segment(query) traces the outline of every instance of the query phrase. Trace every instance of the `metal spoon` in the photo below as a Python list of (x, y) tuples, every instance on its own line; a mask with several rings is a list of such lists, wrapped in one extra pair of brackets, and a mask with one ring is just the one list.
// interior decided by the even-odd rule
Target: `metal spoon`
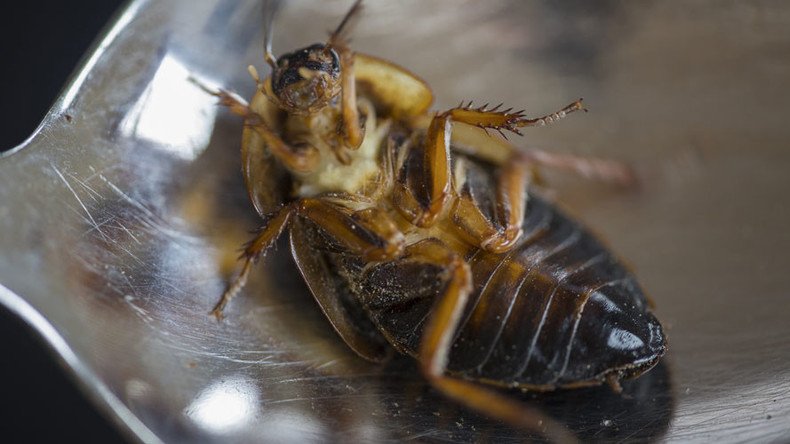
[[(47, 341), (92, 400), (132, 436), (142, 441), (384, 441), (412, 439), (423, 441), (522, 441), (525, 434), (461, 409), (431, 391), (407, 358), (376, 367), (360, 359), (344, 346), (317, 309), (284, 248), (264, 260), (242, 296), (233, 301), (222, 324), (207, 314), (236, 266), (236, 251), (257, 223), (238, 173), (239, 121), (214, 105), (214, 99), (187, 80), (191, 76), (250, 95), (254, 87), (244, 68), (252, 62), (263, 72), (261, 10), (256, 1), (166, 1), (133, 1), (95, 48), (33, 136), (0, 161), (0, 302), (33, 326)], [(665, 16), (638, 15), (642, 6), (557, 10), (550, 3), (415, 1), (371, 3), (353, 42), (356, 49), (397, 61), (429, 80), (443, 105), (469, 99), (534, 105), (536, 113), (583, 93), (590, 103), (608, 103), (601, 90), (617, 75), (604, 67), (607, 24), (624, 8), (633, 21), (671, 20)], [(522, 398), (560, 420), (583, 439), (652, 440), (667, 433), (676, 403), (666, 365), (624, 385), (626, 397), (598, 387)], [(603, 211), (589, 204), (588, 189), (571, 187), (563, 196), (611, 236), (616, 246), (639, 265), (652, 262), (640, 252), (644, 239), (632, 227), (632, 213), (656, 209), (598, 187), (592, 191), (608, 204)], [(290, 1), (276, 21), (274, 49), (291, 50), (322, 39), (348, 5), (345, 1), (320, 2)], [(576, 147), (579, 141), (608, 147), (607, 155), (628, 156), (629, 146), (608, 144), (619, 136), (596, 127), (614, 116), (604, 110), (601, 117), (531, 134), (530, 142)], [(682, 324), (684, 308), (675, 308), (659, 295), (659, 312)], [(768, 426), (747, 436), (780, 437)], [(691, 428), (674, 428), (671, 432), (688, 439)], [(696, 412), (675, 413), (690, 425)], [(725, 398), (720, 394), (697, 401), (713, 404)], [(658, 148), (639, 155), (649, 161)], [(653, 285), (661, 279), (643, 270)], [(786, 409), (787, 395), (774, 406)]]

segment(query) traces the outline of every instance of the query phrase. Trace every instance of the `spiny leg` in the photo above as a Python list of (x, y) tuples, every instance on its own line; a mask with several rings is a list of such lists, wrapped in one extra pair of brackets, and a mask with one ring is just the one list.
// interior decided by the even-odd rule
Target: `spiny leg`
[(450, 147), (452, 123), (459, 122), (478, 127), (487, 131), (492, 129), (497, 131), (504, 136), (504, 130), (520, 134), (518, 127), (542, 124), (562, 118), (569, 113), (582, 108), (580, 99), (559, 111), (537, 119), (526, 119), (521, 111), (511, 112), (511, 109), (500, 110), (501, 104), (489, 110), (487, 105), (476, 108), (471, 108), (471, 103), (465, 106), (463, 104), (434, 116), (428, 128), (423, 151), (423, 156), (420, 169), (416, 169), (408, 165), (402, 165), (404, 169), (394, 190), (393, 196), (396, 206), (404, 216), (417, 226), (426, 227), (431, 226), (442, 211), (451, 196)]
[(436, 115), (431, 120), (423, 145), (408, 155), (418, 155), (422, 158), (416, 164), (407, 158), (399, 168), (399, 174), (393, 194), (395, 204), (402, 214), (414, 224), (423, 227), (431, 226), (442, 211), (452, 195), (450, 166), (452, 122), (461, 122), (471, 124), (486, 129), (490, 128), (498, 129), (514, 118), (504, 112), (488, 111), (458, 107)]
[(263, 140), (268, 150), (291, 171), (305, 173), (314, 171), (318, 166), (320, 159), (320, 153), (316, 148), (308, 144), (292, 145), (287, 144), (280, 136), (265, 123), (262, 117), (249, 107), (246, 101), (231, 92), (223, 90), (214, 90), (193, 79), (191, 80), (208, 93), (217, 97), (220, 105), (226, 106), (231, 112), (244, 118), (244, 124), (256, 132)]
[[(331, 199), (313, 198), (302, 199), (282, 208), (269, 219), (256, 237), (246, 245), (242, 256), (244, 263), (238, 276), (234, 279), (211, 312), (216, 318), (221, 319), (223, 310), (228, 303), (245, 285), (253, 264), (274, 243), (293, 217), (298, 215), (312, 222), (333, 239), (354, 254), (360, 255), (368, 261), (389, 260), (401, 255), (404, 245), (404, 237), (390, 217), (384, 212), (375, 207), (364, 208), (355, 210), (339, 205), (343, 201), (334, 195)], [(347, 201), (350, 208), (360, 202)]]
[[(474, 157), (504, 165), (512, 162), (518, 155), (523, 160), (535, 165), (567, 171), (589, 179), (605, 181), (624, 186), (633, 185), (636, 181), (636, 175), (630, 167), (620, 162), (598, 158), (557, 153), (533, 149), (519, 150), (505, 141), (492, 139), (485, 140), (467, 131), (463, 131), (466, 142), (459, 146), (459, 150)], [(510, 131), (522, 135), (518, 128), (529, 126), (541, 126), (556, 122), (574, 111), (585, 110), (581, 98), (560, 110), (538, 118), (530, 119), (523, 117), (523, 110), (511, 114), (510, 110), (498, 111), (499, 106), (489, 110), (484, 106), (477, 108), (471, 108), (471, 103), (466, 106), (461, 106), (450, 111), (456, 121), (462, 121), (485, 130), (494, 129), (498, 131), (504, 136), (503, 130)]]
[(419, 358), (422, 371), (430, 383), (445, 395), (466, 406), (493, 418), (505, 421), (518, 427), (544, 434), (559, 442), (576, 442), (575, 438), (564, 427), (540, 412), (534, 410), (521, 403), (478, 384), (446, 375), (452, 341), (456, 334), (463, 311), (467, 303), (472, 284), (471, 272), (467, 264), (438, 240), (428, 239), (407, 247), (406, 253), (409, 258), (421, 258), (430, 263), (442, 265), (448, 275), (447, 284), (434, 306), (433, 312), (423, 332), (419, 352)]
[(538, 118), (529, 119), (525, 117), (522, 110), (512, 112), (512, 107), (501, 111), (502, 103), (489, 109), (487, 104), (473, 109), (471, 102), (465, 106), (462, 104), (444, 113), (449, 115), (453, 121), (461, 122), (487, 130), (492, 129), (497, 131), (505, 138), (503, 130), (522, 135), (518, 128), (529, 126), (543, 126), (557, 121), (578, 110), (586, 110), (582, 104), (582, 99), (578, 99), (560, 110)]
[(240, 272), (237, 277), (233, 280), (211, 312), (220, 321), (223, 316), (223, 310), (228, 303), (246, 284), (252, 266), (273, 244), (283, 231), (287, 225), (292, 215), (293, 210), (293, 206), (285, 206), (271, 216), (265, 223), (263, 227), (255, 238), (246, 245), (241, 257), (245, 260)]

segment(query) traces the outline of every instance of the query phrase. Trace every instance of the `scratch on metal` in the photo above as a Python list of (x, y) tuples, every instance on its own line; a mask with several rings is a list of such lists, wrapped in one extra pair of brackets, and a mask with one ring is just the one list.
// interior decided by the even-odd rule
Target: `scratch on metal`
[(85, 212), (88, 218), (93, 225), (100, 234), (104, 240), (108, 240), (107, 236), (101, 230), (99, 224), (95, 220), (90, 212), (79, 196), (68, 181), (64, 176), (54, 164), (50, 164), (51, 167), (64, 183), (68, 189), (73, 195), (80, 205)]
[(108, 187), (125, 201), (137, 209), (147, 217), (150, 221), (150, 226), (173, 238), (176, 238), (186, 240), (191, 240), (190, 236), (186, 236), (177, 230), (167, 227), (163, 220), (141, 203), (124, 192), (113, 183), (106, 178), (103, 174), (99, 174), (99, 178), (106, 183)]

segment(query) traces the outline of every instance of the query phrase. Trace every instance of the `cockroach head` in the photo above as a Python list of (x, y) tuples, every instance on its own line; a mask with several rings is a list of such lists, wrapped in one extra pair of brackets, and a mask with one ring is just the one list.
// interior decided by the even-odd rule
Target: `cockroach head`
[(327, 105), (340, 91), (340, 76), (341, 72), (339, 56), (331, 46), (323, 44), (316, 44), (281, 56), (277, 61), (272, 76), (272, 90), (281, 105), (290, 112), (297, 114), (311, 114)]

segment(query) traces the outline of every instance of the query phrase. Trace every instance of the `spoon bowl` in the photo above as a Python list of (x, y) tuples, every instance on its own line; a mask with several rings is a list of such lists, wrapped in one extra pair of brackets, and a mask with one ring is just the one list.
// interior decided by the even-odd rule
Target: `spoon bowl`
[[(462, 409), (430, 390), (412, 361), (401, 357), (379, 366), (356, 357), (333, 332), (302, 282), (284, 243), (257, 267), (247, 288), (228, 308), (221, 324), (208, 314), (237, 266), (237, 249), (260, 223), (247, 199), (239, 170), (240, 122), (191, 81), (191, 77), (250, 96), (255, 88), (244, 67), (254, 63), (264, 76), (262, 6), (256, 1), (137, 0), (129, 3), (83, 63), (33, 136), (0, 160), (0, 301), (39, 332), (91, 399), (131, 437), (145, 442), (310, 441), (522, 441), (526, 434)], [(782, 87), (790, 61), (773, 55), (790, 49), (790, 7), (768, 2), (726, 5), (711, 1), (675, 8), (661, 4), (606, 2), (593, 7), (580, 3), (561, 10), (551, 2), (406, 1), (393, 3), (370, 1), (354, 35), (353, 48), (403, 64), (430, 82), (441, 108), (465, 100), (508, 104), (538, 116), (583, 94), (592, 112), (530, 133), (513, 143), (633, 161), (646, 180), (642, 192), (625, 192), (549, 173), (560, 200), (609, 241), (614, 250), (630, 262), (657, 304), (657, 316), (667, 324), (671, 351), (663, 363), (640, 378), (624, 383), (624, 396), (603, 387), (517, 397), (563, 422), (583, 440), (787, 440), (790, 385), (786, 363), (790, 355), (786, 265), (790, 256), (788, 188), (788, 91)], [(273, 50), (279, 54), (323, 39), (351, 2), (310, 2), (288, 1), (276, 19)]]

